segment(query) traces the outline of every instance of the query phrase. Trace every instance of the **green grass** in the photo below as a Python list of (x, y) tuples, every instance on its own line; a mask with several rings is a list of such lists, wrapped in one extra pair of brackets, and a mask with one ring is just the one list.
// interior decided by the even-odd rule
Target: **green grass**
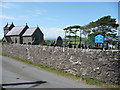
[(6, 42), (0, 42), (0, 44), (10, 44), (12, 43)]
[(64, 76), (68, 78), (75, 79), (76, 80), (80, 80), (81, 82), (81, 80), (86, 83), (90, 85), (94, 85), (99, 87), (102, 88), (114, 88), (116, 90), (117, 87), (117, 90), (120, 90), (120, 86), (118, 85), (112, 85), (103, 83), (97, 80), (93, 80), (93, 79), (87, 77), (83, 77), (71, 74), (66, 72), (62, 70), (57, 69), (47, 66), (39, 64), (29, 61), (22, 59), (12, 56), (2, 53), (0, 53), (0, 55), (9, 57), (19, 61), (21, 61), (28, 64), (32, 65), (36, 67), (40, 67), (38, 68), (51, 72)]

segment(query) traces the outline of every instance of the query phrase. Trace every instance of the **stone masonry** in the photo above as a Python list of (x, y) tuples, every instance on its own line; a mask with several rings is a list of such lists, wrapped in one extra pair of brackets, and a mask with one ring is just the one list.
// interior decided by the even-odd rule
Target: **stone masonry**
[(110, 84), (119, 84), (120, 86), (120, 51), (116, 50), (99, 50), (87, 49), (83, 49), (60, 47), (41, 46), (39, 45), (17, 45), (13, 44), (11, 45), (2, 45), (2, 52), (6, 54), (14, 56), (30, 61), (40, 64), (45, 65), (58, 69), (63, 70), (67, 72), (71, 73), (75, 75), (83, 76), (93, 78), (91, 79), (97, 80)]

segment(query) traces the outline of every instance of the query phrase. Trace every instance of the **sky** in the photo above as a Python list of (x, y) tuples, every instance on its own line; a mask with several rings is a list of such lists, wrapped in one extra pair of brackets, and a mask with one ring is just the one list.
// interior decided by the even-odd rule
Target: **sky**
[(112, 18), (116, 18), (118, 21), (118, 2), (3, 2), (0, 5), (1, 10), (0, 17), (2, 23), (0, 26), (0, 38), (4, 37), (3, 36), (3, 28), (7, 23), (11, 24), (13, 22), (15, 26), (26, 25), (26, 22), (29, 27), (37, 27), (37, 25), (39, 26), (41, 30), (44, 34), (44, 38), (47, 39), (54, 39), (60, 36), (63, 38), (64, 38), (64, 32), (63, 28), (72, 25), (78, 25), (82, 26), (87, 24), (92, 21), (94, 21), (104, 16), (108, 16), (109, 14)]

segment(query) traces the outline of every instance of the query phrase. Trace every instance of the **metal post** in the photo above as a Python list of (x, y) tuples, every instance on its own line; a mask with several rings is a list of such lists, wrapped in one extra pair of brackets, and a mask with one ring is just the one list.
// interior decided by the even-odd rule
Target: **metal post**
[(76, 31), (75, 34), (75, 44), (74, 48), (76, 48)]
[(118, 51), (120, 48), (120, 0), (118, 3), (118, 25), (119, 23), (118, 32)]
[(66, 48), (66, 32), (65, 30), (65, 36), (64, 45)]
[(81, 28), (80, 30), (80, 46), (81, 44)]

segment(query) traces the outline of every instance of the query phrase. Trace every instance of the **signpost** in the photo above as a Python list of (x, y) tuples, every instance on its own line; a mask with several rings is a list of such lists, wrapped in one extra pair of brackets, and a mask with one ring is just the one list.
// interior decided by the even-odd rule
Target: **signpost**
[(94, 38), (95, 48), (100, 48), (100, 47), (102, 43), (102, 47), (103, 49), (104, 37), (104, 36), (100, 34), (96, 35)]
[(104, 36), (103, 36), (100, 34), (99, 34), (95, 36), (94, 42), (97, 43), (104, 43)]

